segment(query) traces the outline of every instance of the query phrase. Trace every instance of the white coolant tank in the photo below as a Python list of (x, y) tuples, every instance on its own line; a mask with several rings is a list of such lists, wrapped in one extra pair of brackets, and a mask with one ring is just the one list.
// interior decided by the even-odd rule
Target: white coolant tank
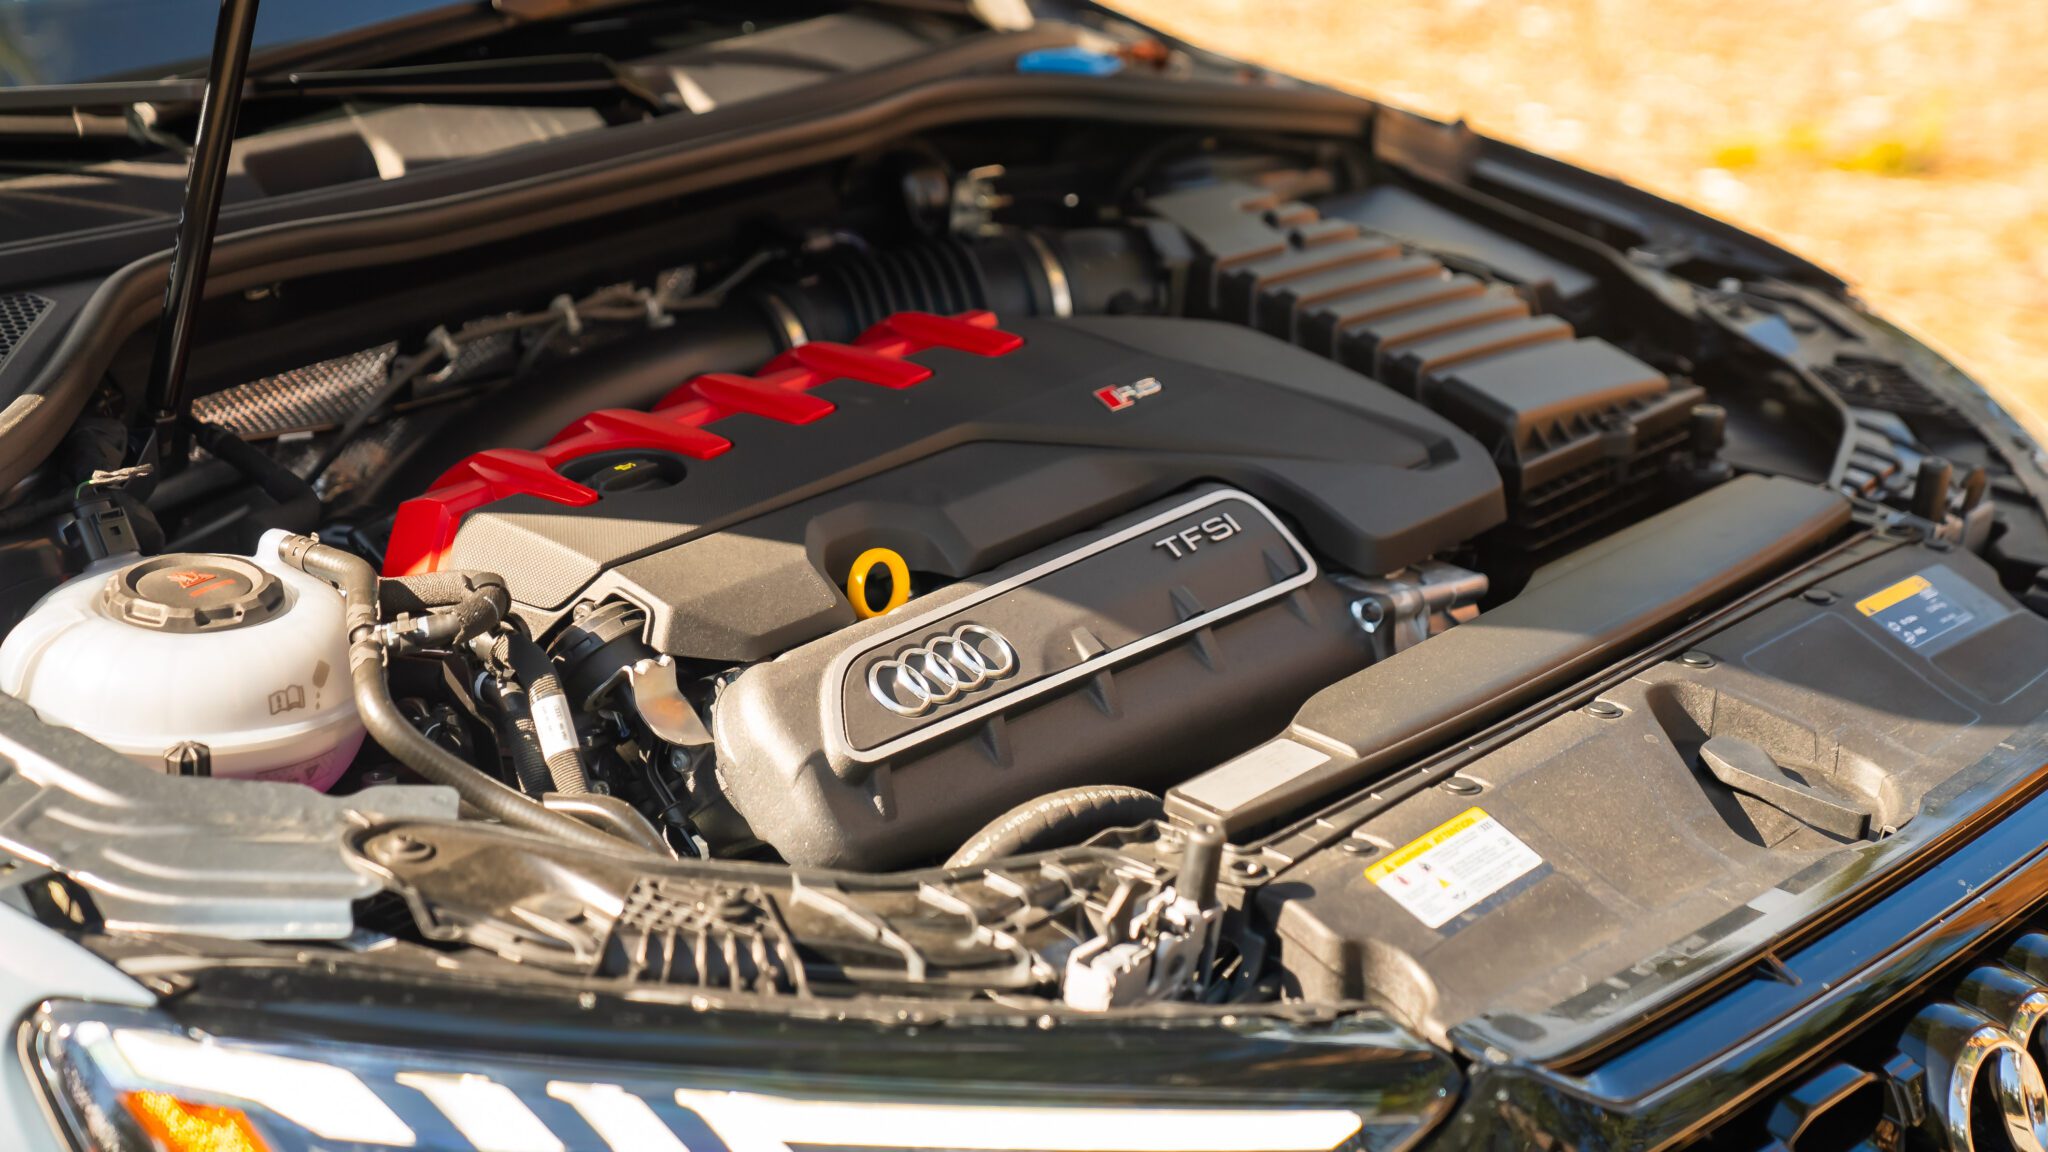
[(214, 776), (294, 781), (325, 790), (344, 772), (364, 737), (349, 679), (343, 599), (334, 588), (277, 560), (277, 532), (265, 535), (255, 557), (202, 554), (109, 558), (49, 593), (0, 644), (0, 689), (26, 701), (47, 722), (76, 729), (154, 769), (191, 772), (197, 758), (187, 742), (204, 745), (209, 772)]

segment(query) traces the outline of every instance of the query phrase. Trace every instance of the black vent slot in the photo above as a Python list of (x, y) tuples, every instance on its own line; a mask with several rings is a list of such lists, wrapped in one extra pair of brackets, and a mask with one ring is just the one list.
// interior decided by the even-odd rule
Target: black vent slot
[(53, 301), (40, 295), (25, 292), (0, 295), (0, 368), (4, 366), (53, 305)]
[(1956, 427), (1968, 427), (1967, 421), (1949, 404), (1933, 393), (1901, 365), (1885, 359), (1851, 355), (1837, 355), (1832, 363), (1818, 369), (1818, 375), (1839, 394), (1844, 402), (1853, 407), (1877, 409), (1917, 420), (1931, 420)]

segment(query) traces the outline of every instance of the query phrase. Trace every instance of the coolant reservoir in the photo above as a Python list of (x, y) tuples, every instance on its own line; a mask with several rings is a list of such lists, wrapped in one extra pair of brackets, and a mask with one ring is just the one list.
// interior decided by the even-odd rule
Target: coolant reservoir
[(300, 782), (324, 790), (346, 769), (365, 735), (352, 698), (342, 597), (334, 588), (277, 560), (275, 532), (265, 535), (254, 557), (201, 554), (111, 557), (49, 593), (0, 644), (0, 689), (24, 700), (47, 722), (73, 728), (157, 770)]

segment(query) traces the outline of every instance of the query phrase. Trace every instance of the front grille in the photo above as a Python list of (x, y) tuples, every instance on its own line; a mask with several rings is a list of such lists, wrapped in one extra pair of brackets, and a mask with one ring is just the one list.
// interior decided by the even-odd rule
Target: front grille
[(2048, 920), (2005, 935), (1957, 963), (1940, 982), (1858, 1034), (1815, 1071), (1749, 1109), (1714, 1133), (1713, 1148), (1783, 1149), (1787, 1152), (1840, 1152), (1864, 1148), (1892, 1152), (2031, 1152), (2033, 1136), (2015, 1137), (2008, 1127), (2024, 1122), (2031, 1131), (2048, 1130), (2048, 1091), (2039, 1072), (2048, 1060), (2048, 938)]

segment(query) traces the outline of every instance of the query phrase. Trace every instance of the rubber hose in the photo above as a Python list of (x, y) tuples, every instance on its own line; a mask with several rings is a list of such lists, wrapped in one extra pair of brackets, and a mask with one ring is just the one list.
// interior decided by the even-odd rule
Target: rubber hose
[(244, 482), (248, 479), (224, 460), (216, 457), (193, 461), (170, 475), (161, 478), (147, 500), (149, 507), (160, 514), (188, 507), (201, 501), (215, 497)]
[(977, 866), (1002, 858), (1073, 845), (1107, 829), (1138, 825), (1163, 817), (1163, 803), (1159, 796), (1136, 788), (1112, 785), (1091, 785), (1042, 795), (1004, 813), (963, 844), (945, 863), (946, 868)]
[(415, 619), (404, 629), (386, 626), (380, 634), (389, 649), (402, 654), (455, 647), (495, 630), (510, 607), (510, 598), (501, 575), (479, 571), (457, 571), (379, 581), (378, 588), (379, 615), (402, 613)]
[(453, 647), (491, 631), (502, 621), (508, 602), (503, 586), (486, 586), (477, 590), (450, 607), (431, 613), (421, 631), (422, 636), (432, 647)]
[(569, 796), (588, 793), (587, 778), (573, 723), (574, 710), (559, 677), (554, 662), (540, 646), (522, 634), (510, 632), (501, 635), (493, 652), (493, 662), (510, 667), (520, 686), (525, 690), (537, 740), (547, 731), (541, 726), (550, 724), (556, 729), (555, 750), (547, 751), (548, 740), (539, 741), (555, 791)]
[(294, 536), (282, 542), (277, 554), (286, 563), (337, 587), (344, 595), (345, 617), (351, 639), (350, 668), (358, 711), (368, 733), (378, 744), (429, 782), (452, 787), (461, 798), (489, 818), (575, 846), (599, 850), (643, 854), (645, 850), (544, 807), (427, 739), (408, 722), (391, 697), (383, 668), (384, 650), (376, 638), (378, 575), (366, 561), (305, 536)]
[(49, 518), (71, 511), (77, 503), (73, 493), (68, 490), (57, 494), (0, 511), (0, 531), (11, 532)]
[(516, 774), (528, 796), (540, 798), (552, 789), (552, 780), (549, 768), (541, 753), (526, 692), (509, 679), (498, 685), (499, 727), (500, 738), (511, 757)]
[(256, 484), (277, 506), (252, 514), (257, 522), (297, 532), (308, 531), (318, 518), (322, 503), (311, 483), (227, 429), (200, 421), (190, 420), (187, 425), (196, 442), (209, 453), (224, 461), (244, 478)]
[(448, 570), (381, 579), (378, 586), (379, 606), (385, 612), (423, 613), (435, 608), (454, 606), (481, 589), (496, 588), (504, 603), (509, 604), (505, 578), (495, 573), (477, 570)]

